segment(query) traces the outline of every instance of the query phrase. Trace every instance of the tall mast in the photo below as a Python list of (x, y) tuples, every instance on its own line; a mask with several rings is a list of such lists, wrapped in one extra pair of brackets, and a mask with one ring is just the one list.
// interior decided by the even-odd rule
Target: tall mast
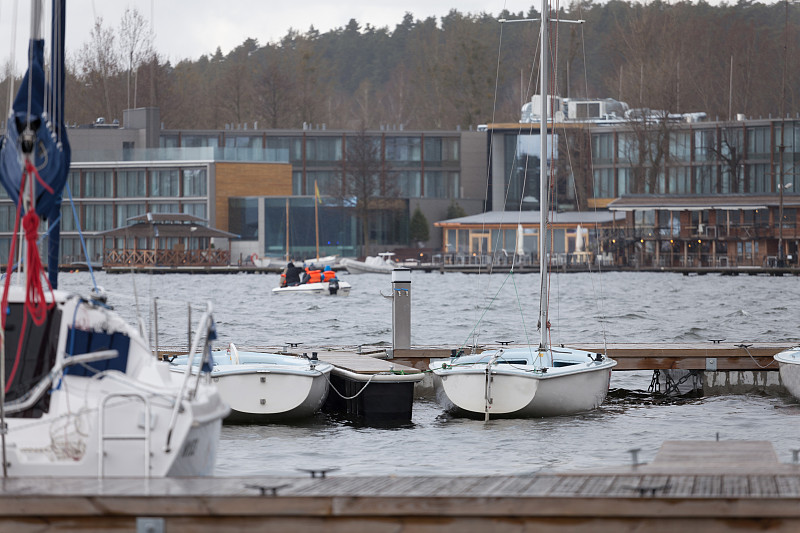
[(539, 258), (540, 282), (540, 314), (539, 318), (540, 340), (539, 350), (544, 350), (547, 346), (548, 324), (548, 309), (547, 303), (548, 283), (547, 260), (546, 262), (549, 202), (548, 200), (549, 188), (547, 168), (547, 113), (549, 84), (548, 77), (548, 64), (549, 42), (548, 38), (549, 10), (547, 0), (542, 0), (541, 7), (540, 84), (541, 89), (540, 112), (540, 191)]

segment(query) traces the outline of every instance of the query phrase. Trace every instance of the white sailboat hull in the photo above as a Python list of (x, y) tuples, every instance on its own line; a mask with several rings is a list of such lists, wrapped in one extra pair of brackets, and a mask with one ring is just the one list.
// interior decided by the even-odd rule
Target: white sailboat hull
[(352, 285), (344, 281), (338, 281), (338, 289), (332, 291), (329, 282), (308, 283), (294, 286), (278, 287), (272, 289), (272, 294), (277, 295), (313, 294), (323, 295), (348, 296)]
[[(189, 395), (182, 376), (170, 372), (167, 363), (156, 360), (141, 337), (112, 311), (103, 307), (89, 305), (75, 296), (70, 297), (56, 291), (57, 306), (52, 317), (61, 316), (57, 339), (53, 339), (56, 363), (87, 353), (101, 351), (103, 342), (109, 342), (118, 355), (92, 364), (68, 366), (63, 372), (55, 372), (45, 412), (32, 417), (22, 413), (7, 415), (6, 451), (9, 477), (41, 476), (56, 477), (151, 477), (212, 475), (222, 420), (230, 411), (207, 378), (201, 378), (194, 393)], [(21, 287), (11, 287), (9, 302), (21, 302)], [(176, 400), (182, 408), (175, 411)]]
[[(528, 416), (527, 412), (532, 405), (540, 382), (531, 375), (504, 372), (493, 368), (488, 379), (485, 365), (475, 365), (475, 367), (451, 372), (434, 371), (434, 383), (437, 393), (437, 401), (452, 410), (456, 409), (473, 414), (508, 415)], [(490, 401), (487, 401), (487, 379), (491, 380), (488, 389)]]
[[(229, 351), (216, 351), (212, 353), (213, 365), (210, 379), (216, 386), (223, 401), (230, 406), (231, 412), (225, 421), (233, 423), (256, 423), (303, 418), (314, 414), (323, 406), (329, 391), (329, 375), (333, 368), (330, 364), (289, 355), (239, 351), (234, 349), (234, 355)], [(185, 366), (179, 364), (172, 367), (173, 372), (184, 372)]]
[[(611, 370), (616, 364), (614, 360), (583, 351), (560, 348), (554, 354), (556, 365), (543, 367), (535, 350), (519, 348), (455, 358), (448, 362), (431, 364), (438, 401), (447, 409), (457, 414), (494, 416), (501, 417), (541, 417), (571, 415), (596, 408), (605, 400), (609, 386)], [(490, 380), (487, 384), (487, 367), (491, 367)]]
[(571, 368), (569, 372), (559, 373), (553, 372), (540, 378), (538, 391), (534, 400), (526, 412), (527, 416), (538, 417), (563, 416), (570, 415), (591, 410), (600, 406), (606, 398), (609, 387), (612, 365), (592, 367), (591, 364), (582, 364), (580, 368)]
[(779, 371), (782, 384), (795, 399), (800, 400), (800, 347), (797, 347), (775, 354), (774, 358), (779, 364)]
[(244, 367), (236, 373), (224, 373), (212, 374), (212, 380), (217, 386), (224, 401), (230, 406), (232, 411), (227, 421), (262, 421), (301, 418), (311, 416), (321, 409), (329, 390), (329, 384), (325, 373), (290, 374), (267, 370), (249, 365), (240, 365)]

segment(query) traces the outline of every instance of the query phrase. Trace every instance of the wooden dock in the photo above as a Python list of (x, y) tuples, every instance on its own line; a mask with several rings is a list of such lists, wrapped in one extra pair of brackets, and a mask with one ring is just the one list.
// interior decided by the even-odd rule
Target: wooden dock
[(624, 466), (601, 471), (502, 476), (382, 476), (325, 476), (146, 479), (4, 479), (0, 491), (0, 527), (3, 531), (208, 532), (243, 530), (265, 532), (289, 531), (378, 532), (447, 532), (466, 533), (491, 531), (538, 532), (701, 531), (708, 533), (727, 531), (800, 531), (800, 465), (778, 463), (770, 442), (725, 441), (721, 442), (666, 442), (651, 465)]
[[(762, 370), (778, 370), (778, 366), (772, 356), (793, 346), (788, 344), (756, 342), (734, 342), (721, 340), (698, 343), (611, 343), (606, 345), (583, 343), (567, 344), (567, 346), (588, 351), (606, 354), (619, 362), (613, 371), (632, 370), (662, 370), (675, 369), (725, 371)], [(393, 350), (394, 360), (402, 364), (420, 369), (427, 369), (430, 359), (450, 358), (452, 350), (457, 348), (420, 347), (404, 350)], [(502, 348), (500, 344), (490, 344), (479, 346), (479, 351)]]

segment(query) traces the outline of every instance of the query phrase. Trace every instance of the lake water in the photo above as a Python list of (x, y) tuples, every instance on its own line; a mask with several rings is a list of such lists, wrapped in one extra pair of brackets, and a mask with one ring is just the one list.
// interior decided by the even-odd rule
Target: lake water
[[(607, 403), (590, 413), (558, 418), (481, 421), (450, 417), (432, 400), (416, 400), (411, 424), (388, 427), (369, 427), (323, 414), (292, 425), (224, 426), (215, 470), (218, 475), (295, 475), (298, 468), (338, 467), (342, 475), (513, 474), (601, 467), (629, 463), (628, 449), (641, 448), (640, 460), (651, 461), (665, 439), (736, 439), (772, 441), (780, 460), (789, 462), (800, 437), (800, 405), (791, 398), (755, 394), (676, 399), (646, 392), (652, 373), (614, 371)], [(611, 273), (593, 274), (554, 274), (550, 302), (553, 342), (687, 342), (720, 339), (739, 342), (765, 341), (791, 344), (800, 342), (800, 278), (757, 276), (685, 276), (667, 273)], [(306, 347), (335, 345), (391, 345), (391, 301), (380, 296), (391, 292), (389, 275), (342, 276), (354, 286), (349, 297), (273, 296), (270, 290), (278, 284), (278, 275), (182, 275), (108, 274), (95, 272), (96, 281), (109, 295), (109, 302), (127, 319), (135, 321), (137, 305), (149, 330), (153, 328), (147, 305), (158, 296), (160, 346), (187, 345), (187, 305), (191, 305), (195, 325), (206, 301), (212, 301), (221, 347), (232, 341), (244, 349), (298, 342)], [(415, 272), (412, 276), (412, 345), (456, 345), (502, 341), (538, 342), (538, 275), (470, 275)], [(61, 274), (61, 288), (87, 293), (92, 284), (88, 272)]]

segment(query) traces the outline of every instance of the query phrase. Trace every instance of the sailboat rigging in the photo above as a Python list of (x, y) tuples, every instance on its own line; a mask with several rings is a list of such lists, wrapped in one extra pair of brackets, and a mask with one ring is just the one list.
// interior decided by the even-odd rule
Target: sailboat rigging
[(604, 400), (608, 390), (611, 371), (617, 362), (603, 355), (565, 347), (554, 348), (549, 341), (550, 326), (548, 306), (549, 292), (549, 265), (548, 260), (550, 220), (550, 196), (552, 184), (548, 170), (548, 106), (552, 105), (549, 96), (549, 6), (547, 0), (542, 0), (541, 16), (540, 77), (541, 90), (539, 135), (540, 139), (540, 212), (539, 238), (540, 292), (538, 324), (540, 335), (538, 347), (526, 346), (487, 351), (466, 355), (457, 352), (449, 361), (431, 363), (438, 400), (454, 412), (470, 415), (483, 415), (487, 422), (491, 416), (516, 417), (532, 417), (568, 415), (597, 408)]

